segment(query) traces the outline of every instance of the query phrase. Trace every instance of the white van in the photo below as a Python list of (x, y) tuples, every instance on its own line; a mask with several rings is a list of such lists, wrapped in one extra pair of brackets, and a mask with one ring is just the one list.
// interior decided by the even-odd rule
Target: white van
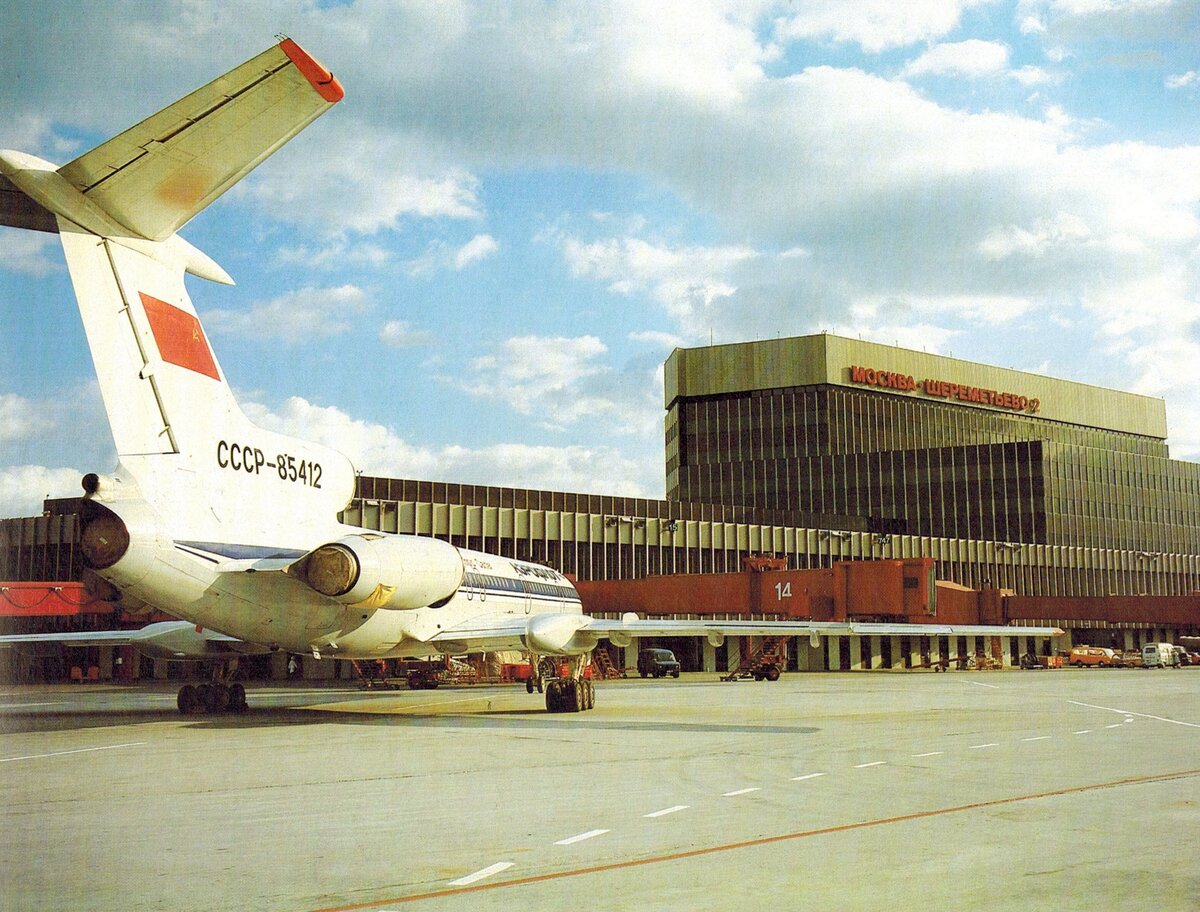
[(1157, 667), (1170, 667), (1178, 664), (1178, 658), (1171, 643), (1146, 643), (1142, 649), (1143, 663), (1146, 668)]

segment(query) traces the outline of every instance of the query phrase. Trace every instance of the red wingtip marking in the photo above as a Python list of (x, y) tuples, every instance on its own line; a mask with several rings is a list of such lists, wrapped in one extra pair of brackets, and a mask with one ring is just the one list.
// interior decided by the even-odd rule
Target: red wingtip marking
[(331, 103), (339, 102), (344, 96), (344, 89), (330, 71), (325, 68), (294, 41), (289, 38), (283, 40), (279, 46), (310, 83), (322, 98)]

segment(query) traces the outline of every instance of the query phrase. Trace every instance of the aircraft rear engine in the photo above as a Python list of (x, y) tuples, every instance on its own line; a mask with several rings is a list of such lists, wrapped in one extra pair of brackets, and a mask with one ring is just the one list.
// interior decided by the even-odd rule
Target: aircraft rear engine
[(317, 592), (353, 607), (405, 610), (427, 606), (445, 600), (454, 594), (462, 582), (465, 571), (459, 551), (448, 543), (432, 538), (375, 534), (349, 536), (315, 549), (294, 566), (292, 572)]

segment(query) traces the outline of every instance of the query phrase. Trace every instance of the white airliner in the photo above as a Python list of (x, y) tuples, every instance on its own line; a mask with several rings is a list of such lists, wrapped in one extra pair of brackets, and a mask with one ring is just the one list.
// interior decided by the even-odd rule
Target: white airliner
[(132, 631), (1, 637), (2, 646), (38, 639), (76, 643), (132, 643), (151, 656), (211, 661), (213, 683), (179, 690), (179, 710), (245, 710), (245, 690), (232, 680), (239, 655), (280, 650), (323, 658), (372, 659), (519, 649), (533, 658), (562, 657), (569, 673), (544, 682), (547, 710), (577, 712), (594, 706), (594, 686), (582, 673), (601, 637), (624, 647), (640, 636), (701, 635), (718, 644), (725, 635), (807, 634), (817, 644), (826, 635), (1053, 635), (1055, 628), (971, 627), (795, 622), (727, 622), (603, 620), (586, 616), (571, 581), (548, 567), (466, 550), (432, 538), (377, 533), (341, 524), (336, 517), (354, 494), (355, 472), (348, 458), (332, 449), (255, 427), (238, 408), (185, 288), (184, 274), (232, 285), (224, 269), (176, 234), (183, 225), (344, 96), (338, 80), (289, 38), (62, 167), (21, 152), (0, 151), (0, 224), (59, 233), (118, 454), (114, 472), (83, 477), (82, 552), (93, 571), (115, 587), (125, 605), (153, 606), (181, 619)]

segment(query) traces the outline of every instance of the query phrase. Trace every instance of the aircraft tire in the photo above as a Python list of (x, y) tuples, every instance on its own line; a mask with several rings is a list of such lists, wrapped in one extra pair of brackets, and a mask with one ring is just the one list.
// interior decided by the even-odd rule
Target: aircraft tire
[(208, 686), (205, 704), (206, 709), (211, 713), (216, 714), (224, 712), (230, 706), (230, 699), (229, 688), (225, 685), (219, 683), (215, 683)]
[(560, 683), (556, 680), (545, 685), (545, 691), (546, 707), (548, 712), (555, 713), (562, 711), (562, 702), (560, 696)]
[(246, 712), (248, 708), (248, 703), (244, 686), (239, 683), (235, 683), (229, 686), (229, 711), (238, 714)]
[(527, 694), (532, 694), (535, 689), (534, 681), (533, 681), (532, 677), (525, 680)]
[(595, 704), (595, 687), (594, 682), (590, 680), (584, 681), (586, 704), (584, 707), (585, 710), (590, 710), (594, 708)]
[(197, 705), (197, 698), (196, 689), (193, 685), (187, 684), (180, 688), (177, 697), (177, 706), (180, 713), (186, 715), (192, 713), (195, 709)]
[(206, 683), (195, 686), (196, 703), (194, 711), (208, 711), (210, 699), (211, 685)]

